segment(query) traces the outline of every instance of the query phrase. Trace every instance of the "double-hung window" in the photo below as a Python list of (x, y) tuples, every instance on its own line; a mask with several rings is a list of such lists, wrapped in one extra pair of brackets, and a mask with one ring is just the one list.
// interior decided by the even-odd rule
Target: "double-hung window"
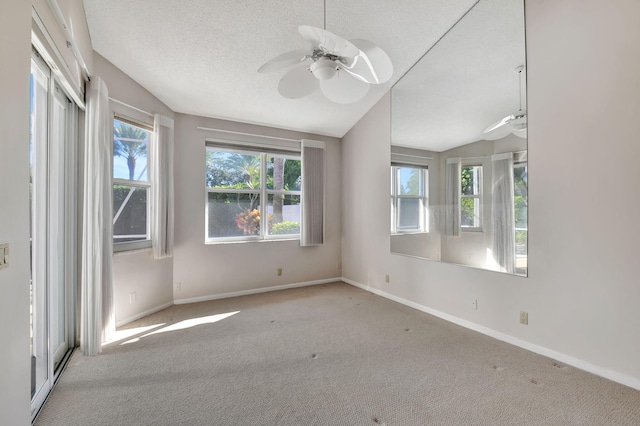
[(391, 232), (395, 234), (404, 233), (413, 233), (428, 232), (428, 170), (425, 166), (397, 165), (392, 166), (391, 209)]
[(244, 241), (272, 239), (299, 239), (301, 218), (301, 162), (299, 153), (272, 152), (251, 148), (219, 146), (212, 145), (206, 147), (206, 174), (205, 179), (206, 197), (205, 242)]
[(148, 165), (148, 150), (153, 129), (115, 116), (114, 120), (113, 137), (113, 205), (114, 209), (113, 224), (113, 233), (114, 251), (150, 247), (150, 185)]
[(482, 166), (478, 165), (462, 165), (461, 170), (461, 177), (460, 222), (462, 230), (471, 231), (482, 231)]

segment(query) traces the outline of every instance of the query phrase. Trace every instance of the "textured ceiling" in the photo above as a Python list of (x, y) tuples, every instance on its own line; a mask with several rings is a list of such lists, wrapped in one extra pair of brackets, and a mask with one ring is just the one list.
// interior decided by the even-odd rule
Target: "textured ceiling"
[(83, 0), (85, 11), (94, 49), (177, 112), (227, 119), (331, 136), (342, 137), (447, 30), (475, 4), (477, 0), (406, 0), (401, 2), (377, 0), (326, 0), (326, 29), (348, 39), (366, 39), (382, 47), (389, 55), (394, 65), (394, 75), (387, 84), (372, 87), (364, 99), (354, 104), (340, 105), (328, 101), (318, 92), (306, 98), (291, 100), (282, 98), (277, 91), (278, 81), (285, 71), (268, 74), (257, 74), (257, 67), (285, 51), (308, 47), (296, 30), (301, 24), (323, 27), (324, 0), (257, 0), (235, 1), (209, 0)]

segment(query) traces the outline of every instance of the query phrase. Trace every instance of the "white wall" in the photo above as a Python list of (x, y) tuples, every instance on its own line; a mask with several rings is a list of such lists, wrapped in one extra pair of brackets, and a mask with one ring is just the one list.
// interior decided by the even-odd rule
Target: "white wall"
[[(177, 114), (175, 140), (175, 221), (174, 276), (174, 299), (182, 301), (282, 285), (329, 279), (342, 276), (338, 264), (341, 260), (341, 180), (340, 145), (337, 139), (208, 118)], [(296, 139), (306, 138), (325, 141), (327, 166), (325, 226), (325, 244), (317, 247), (300, 247), (298, 241), (269, 241), (254, 243), (204, 244), (205, 204), (205, 138), (213, 135), (196, 127), (222, 129)], [(283, 268), (283, 276), (277, 276), (277, 268)]]
[[(495, 332), (525, 346), (563, 356), (566, 360), (640, 389), (640, 310), (636, 304), (640, 298), (640, 263), (637, 258), (637, 243), (640, 239), (640, 228), (636, 226), (640, 209), (637, 160), (640, 156), (636, 122), (640, 111), (640, 57), (639, 3), (634, 0), (603, 2), (595, 0), (526, 1), (528, 87), (530, 195), (529, 278), (525, 278), (389, 254), (388, 224), (389, 115), (389, 96), (382, 99), (343, 139), (343, 276), (349, 280), (464, 321), (469, 326)], [(520, 310), (529, 312), (529, 326), (518, 323)], [(470, 300), (478, 298), (478, 310), (472, 310)], [(385, 284), (384, 276), (389, 273), (392, 282)]]
[[(173, 271), (173, 260), (169, 258), (154, 260), (151, 249), (137, 251), (115, 253), (113, 260), (114, 303), (115, 305), (116, 323), (122, 323), (173, 303), (172, 281)], [(110, 97), (144, 111), (151, 113), (158, 113), (174, 119), (174, 112), (145, 89), (96, 52), (93, 53), (94, 74), (100, 76), (106, 83)], [(129, 117), (153, 125), (153, 118), (134, 110), (128, 108), (116, 103), (115, 107)], [(130, 298), (130, 293), (135, 293), (135, 298)]]
[(10, 0), (3, 3), (0, 18), (0, 56), (3, 62), (0, 83), (0, 91), (3, 101), (0, 105), (0, 146), (2, 150), (0, 159), (0, 242), (8, 242), (10, 246), (9, 268), (0, 270), (0, 334), (2, 341), (0, 348), (0, 364), (3, 368), (0, 384), (0, 411), (3, 421), (13, 425), (28, 425), (30, 420), (30, 359), (29, 336), (29, 116), (30, 33), (31, 21), (31, 4), (22, 0)]

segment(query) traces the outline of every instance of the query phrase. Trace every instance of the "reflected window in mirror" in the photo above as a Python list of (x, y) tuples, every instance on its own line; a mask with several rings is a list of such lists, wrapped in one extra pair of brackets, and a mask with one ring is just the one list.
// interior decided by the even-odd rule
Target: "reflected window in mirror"
[(392, 180), (391, 191), (391, 231), (394, 234), (409, 233), (425, 233), (429, 231), (428, 216), (428, 168), (419, 166), (401, 166), (395, 165), (391, 167)]
[(527, 275), (527, 260), (528, 252), (527, 248), (528, 234), (528, 167), (526, 162), (514, 162), (514, 207), (515, 229), (516, 270), (516, 274)]
[(461, 192), (460, 209), (461, 219), (460, 223), (463, 231), (482, 231), (482, 166), (478, 165), (463, 165), (461, 168)]

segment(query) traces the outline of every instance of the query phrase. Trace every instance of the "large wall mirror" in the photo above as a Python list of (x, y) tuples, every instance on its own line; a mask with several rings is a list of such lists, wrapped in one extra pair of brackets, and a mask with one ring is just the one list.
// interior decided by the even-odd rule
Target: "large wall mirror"
[(391, 253), (406, 255), (527, 276), (527, 225), (528, 191), (525, 36), (524, 23), (524, 0), (480, 0), (429, 50), (421, 59), (393, 88), (391, 94)]

